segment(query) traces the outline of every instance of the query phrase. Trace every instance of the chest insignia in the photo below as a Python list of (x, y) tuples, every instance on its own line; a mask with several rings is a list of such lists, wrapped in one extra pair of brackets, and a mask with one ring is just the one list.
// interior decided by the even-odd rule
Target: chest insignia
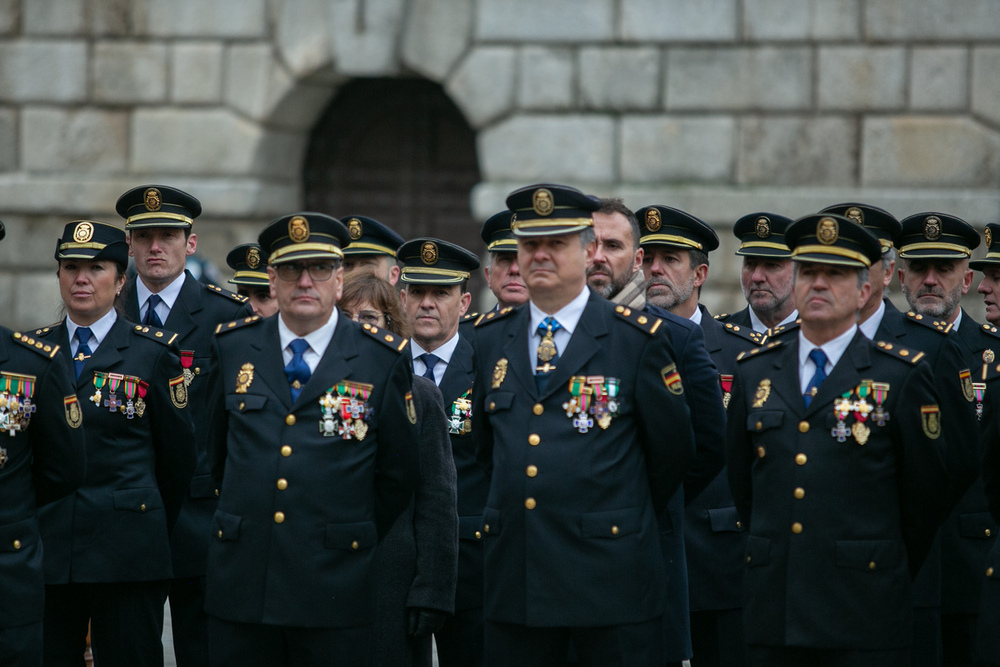
[(6, 431), (10, 436), (14, 436), (18, 432), (27, 428), (32, 415), (36, 410), (36, 406), (31, 402), (37, 377), (3, 372), (0, 376), (0, 431)]
[(241, 394), (245, 394), (247, 390), (254, 378), (254, 365), (248, 362), (243, 364), (237, 374), (235, 393)]
[(506, 375), (508, 365), (508, 361), (505, 357), (497, 361), (497, 362), (492, 375), (491, 388), (496, 389), (502, 385)]
[[(374, 411), (368, 404), (374, 385), (346, 381), (342, 381), (327, 390), (324, 396), (319, 399), (322, 416), (319, 422), (319, 432), (325, 437), (341, 436), (345, 440), (355, 439), (363, 441), (369, 429), (368, 423)], [(409, 400), (412, 404), (412, 395)]]
[(449, 433), (455, 435), (465, 435), (472, 432), (472, 403), (469, 397), (471, 393), (471, 388), (452, 403), (448, 422), (449, 428)]
[(579, 433), (587, 433), (596, 424), (603, 430), (609, 428), (613, 418), (618, 415), (619, 405), (617, 398), (619, 391), (620, 379), (602, 376), (572, 376), (568, 385), (571, 398), (562, 404), (568, 418), (573, 419), (572, 424)]
[(769, 398), (771, 391), (771, 380), (764, 378), (766, 379), (761, 380), (755, 392), (754, 401), (751, 407), (754, 408), (761, 408)]

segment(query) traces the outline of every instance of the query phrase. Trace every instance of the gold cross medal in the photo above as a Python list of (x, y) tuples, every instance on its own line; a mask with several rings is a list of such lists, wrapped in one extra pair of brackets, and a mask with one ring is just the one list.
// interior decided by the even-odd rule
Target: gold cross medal
[(342, 400), (339, 395), (334, 395), (334, 388), (330, 387), (324, 396), (319, 399), (319, 404), (321, 408), (322, 417), (319, 423), (319, 433), (325, 437), (333, 437), (338, 434), (338, 414)]
[(102, 396), (101, 392), (106, 380), (106, 374), (103, 372), (95, 372), (94, 375), (93, 383), (95, 387), (95, 392), (90, 399), (94, 404), (100, 406)]
[(858, 444), (864, 446), (867, 442), (870, 435), (870, 428), (865, 424), (874, 407), (865, 399), (871, 394), (872, 382), (869, 380), (863, 380), (861, 384), (856, 388), (856, 393), (859, 399), (852, 404), (853, 413), (856, 421), (851, 425), (851, 432)]
[(538, 360), (546, 363), (552, 360), (555, 356), (557, 351), (551, 331), (545, 334), (540, 343), (537, 350)]

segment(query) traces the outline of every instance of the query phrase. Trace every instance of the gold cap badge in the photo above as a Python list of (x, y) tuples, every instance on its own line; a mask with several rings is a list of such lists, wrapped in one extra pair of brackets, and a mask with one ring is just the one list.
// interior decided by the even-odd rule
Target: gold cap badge
[(849, 207), (845, 213), (845, 217), (855, 222), (860, 225), (864, 226), (864, 217), (863, 212), (860, 208), (856, 207)]
[(293, 242), (298, 243), (306, 241), (309, 236), (309, 227), (308, 222), (303, 216), (294, 216), (289, 222), (289, 237)]
[(822, 218), (817, 225), (817, 238), (823, 245), (832, 245), (837, 241), (839, 234), (839, 227), (837, 221), (831, 218)]
[(755, 229), (756, 235), (760, 238), (767, 238), (771, 235), (770, 222), (767, 217), (762, 216), (757, 219)]
[(547, 216), (551, 214), (554, 209), (554, 203), (552, 193), (546, 189), (542, 188), (535, 191), (533, 195), (533, 209), (536, 214), (542, 216)]
[(73, 234), (74, 241), (78, 243), (86, 243), (92, 240), (94, 229), (92, 224), (88, 222), (79, 222), (75, 228)]
[(935, 216), (929, 216), (925, 221), (923, 233), (925, 238), (930, 241), (935, 241), (939, 239), (941, 235), (941, 222), (939, 218)]
[(649, 231), (654, 232), (658, 231), (662, 225), (662, 218), (659, 210), (655, 208), (650, 208), (646, 214), (646, 226)]
[(987, 247), (992, 246), (992, 231), (990, 228), (986, 228), (984, 234)]
[(356, 218), (352, 218), (348, 223), (348, 227), (349, 235), (352, 240), (356, 240), (360, 238), (363, 234), (362, 225), (360, 221)]
[(255, 269), (259, 267), (260, 263), (260, 253), (258, 247), (252, 247), (247, 250), (246, 260), (247, 266), (251, 269)]
[(160, 191), (155, 188), (148, 188), (144, 194), (144, 205), (148, 211), (159, 211), (162, 205), (162, 199)]
[(432, 265), (436, 263), (438, 259), (438, 249), (435, 243), (431, 242), (425, 242), (421, 248), (421, 260), (427, 265)]

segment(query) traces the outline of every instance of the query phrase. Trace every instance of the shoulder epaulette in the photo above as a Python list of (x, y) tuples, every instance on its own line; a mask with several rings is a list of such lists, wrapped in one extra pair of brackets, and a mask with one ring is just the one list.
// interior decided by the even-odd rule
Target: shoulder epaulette
[(479, 317), (479, 313), (478, 312), (474, 312), (472, 313), (468, 313), (462, 317), (462, 322), (465, 322)]
[(724, 325), (726, 332), (733, 334), (750, 341), (759, 346), (764, 344), (768, 334), (757, 332), (748, 327), (744, 327), (727, 321)]
[(908, 320), (918, 323), (930, 329), (943, 333), (949, 333), (952, 329), (953, 323), (933, 319), (917, 313), (913, 311), (908, 311), (905, 315)]
[(386, 330), (382, 330), (375, 326), (366, 323), (361, 326), (365, 332), (375, 339), (381, 342), (392, 349), (398, 352), (402, 352), (410, 341), (404, 337), (397, 336)]
[(152, 339), (167, 345), (173, 344), (178, 336), (178, 334), (141, 324), (137, 324), (132, 328), (136, 333), (148, 338)]
[(628, 322), (637, 328), (651, 335), (655, 333), (662, 323), (662, 319), (648, 316), (644, 311), (638, 310), (634, 310), (626, 306), (619, 305), (614, 308), (616, 314), (622, 319)]
[(911, 363), (916, 363), (925, 357), (924, 351), (911, 350), (894, 344), (890, 342), (882, 341), (877, 341), (876, 348), (890, 355)]
[(766, 334), (768, 338), (773, 338), (798, 329), (801, 323), (801, 318), (798, 318), (793, 322), (785, 324), (780, 324), (767, 330)]
[(248, 317), (224, 323), (218, 324), (215, 330), (216, 335), (230, 331), (258, 322), (263, 319), (258, 315), (254, 315)]
[(485, 313), (479, 315), (475, 321), (475, 326), (478, 327), (484, 324), (501, 319), (515, 310), (511, 307), (507, 307), (502, 309)]
[(244, 296), (238, 294), (222, 288), (211, 284), (207, 284), (206, 287), (211, 291), (227, 297), (239, 303), (245, 303), (248, 301), (248, 297)]
[(724, 320), (724, 318), (731, 316), (727, 313), (722, 313), (714, 316), (715, 321), (716, 320)]
[(63, 322), (60, 321), (35, 330), (35, 336), (43, 336)]
[(982, 329), (985, 333), (997, 338), (1000, 338), (1000, 329), (988, 323), (981, 325)]
[(47, 344), (37, 340), (27, 335), (20, 332), (14, 332), (12, 335), (14, 340), (24, 346), (36, 352), (41, 355), (51, 359), (58, 353), (60, 346)]
[(737, 356), (737, 361), (743, 361), (760, 355), (761, 354), (777, 348), (782, 345), (782, 341), (778, 340), (774, 340), (765, 345), (741, 352)]

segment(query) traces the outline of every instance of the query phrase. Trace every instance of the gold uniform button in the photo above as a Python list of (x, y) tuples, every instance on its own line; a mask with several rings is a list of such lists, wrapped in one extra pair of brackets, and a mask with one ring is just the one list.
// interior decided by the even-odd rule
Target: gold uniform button
[(295, 424), (296, 422), (296, 418), (294, 415), (290, 414), (288, 416), (287, 414), (285, 421), (287, 425), (291, 426)]
[(742, 522), (738, 520), (736, 523), (737, 530), (738, 529), (742, 529)]
[(281, 452), (282, 456), (287, 457), (291, 456), (292, 452), (292, 448), (290, 446), (286, 445), (281, 447)]
[(221, 530), (219, 530), (217, 534), (219, 539), (222, 539), (223, 535), (223, 531)]
[(476, 531), (475, 534), (476, 539), (480, 539), (482, 538), (482, 534), (480, 531)]
[(537, 466), (533, 465), (528, 465), (526, 471), (527, 476), (533, 478), (537, 476), (538, 472)]
[(538, 416), (543, 414), (544, 408), (542, 404), (536, 403), (532, 409), (534, 415)]
[(796, 499), (800, 499), (804, 498), (805, 492), (803, 488), (799, 487), (794, 490), (794, 496)]
[(870, 561), (868, 565), (869, 569), (871, 570), (875, 570), (877, 566), (876, 562), (874, 561)]
[(794, 534), (799, 534), (802, 532), (803, 528), (802, 524), (798, 522), (794, 522), (796, 523), (793, 523), (791, 529)]
[(288, 486), (288, 481), (284, 478), (279, 478), (277, 481), (276, 485), (279, 490), (286, 490)]
[(751, 556), (747, 555), (745, 561), (746, 559), (746, 563), (750, 563), (751, 561)]
[(802, 433), (807, 433), (809, 430), (809, 423), (806, 421), (801, 421), (798, 426), (799, 431)]
[(762, 430), (763, 427), (762, 422), (758, 421), (755, 425), (756, 430), (758, 431)]
[(534, 498), (529, 497), (524, 501), (524, 506), (529, 510), (533, 510), (537, 504)]
[(355, 540), (356, 541), (352, 541), (351, 546), (351, 547), (353, 550), (357, 550), (359, 547), (359, 542)]
[(988, 577), (992, 577), (994, 572), (994, 570), (992, 567), (988, 567), (986, 571), (986, 576)]
[(214, 491), (216, 497), (218, 497), (220, 495), (220, 491), (217, 487)]
[(285, 519), (285, 516), (283, 512), (279, 511), (274, 513), (274, 521), (279, 524), (283, 523)]
[(492, 400), (489, 405), (489, 410), (491, 411), (495, 410), (496, 405), (494, 401), (493, 403)]
[(140, 511), (145, 512), (146, 510), (146, 504), (144, 503), (140, 505)]
[(21, 548), (21, 544), (20, 540), (15, 539), (13, 542), (13, 547), (15, 550), (19, 550)]
[(540, 436), (536, 434), (531, 434), (528, 439), (529, 445), (533, 446), (537, 446), (540, 442)]
[(611, 529), (612, 536), (613, 535), (618, 535), (620, 531), (619, 527), (617, 525), (613, 525)]
[(490, 526), (489, 524), (485, 524), (483, 530), (483, 532), (488, 534), (490, 531)]
[(991, 536), (991, 530), (988, 528), (986, 528), (984, 532), (984, 536), (988, 538), (989, 537)]
[(762, 446), (758, 446), (756, 451), (759, 458), (764, 458), (766, 454), (766, 449)]
[(801, 466), (805, 465), (807, 461), (807, 457), (804, 453), (800, 453), (796, 455), (795, 460), (796, 463)]

